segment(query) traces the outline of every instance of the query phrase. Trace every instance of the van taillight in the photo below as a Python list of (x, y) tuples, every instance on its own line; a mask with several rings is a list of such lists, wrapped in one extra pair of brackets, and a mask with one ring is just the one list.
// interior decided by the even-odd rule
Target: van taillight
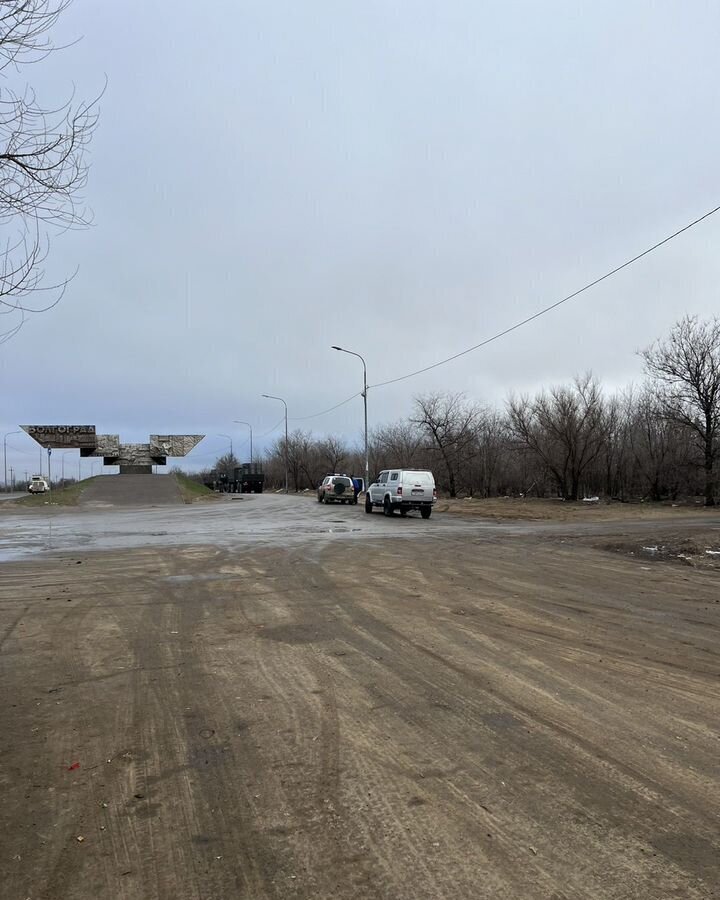
[(402, 496), (402, 487), (401, 485), (397, 487), (397, 494), (398, 496)]
[(436, 488), (433, 488), (433, 499), (437, 499), (437, 492)]

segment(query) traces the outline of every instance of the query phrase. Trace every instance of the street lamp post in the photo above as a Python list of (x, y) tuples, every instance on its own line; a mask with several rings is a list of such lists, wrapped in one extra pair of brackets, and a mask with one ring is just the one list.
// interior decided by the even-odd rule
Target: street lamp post
[(369, 485), (369, 466), (368, 443), (368, 431), (367, 398), (368, 389), (367, 380), (367, 373), (365, 360), (360, 354), (335, 345), (333, 345), (332, 349), (355, 356), (360, 359), (363, 365), (363, 389), (362, 394), (364, 405), (364, 445), (365, 467), (365, 489), (367, 492)]
[(21, 433), (21, 431), (17, 430), (5, 434), (3, 438), (4, 469), (4, 480), (3, 482), (4, 488), (7, 492), (8, 481), (7, 480), (7, 445), (6, 440), (8, 436), (10, 436)]
[(253, 458), (253, 433), (251, 423), (240, 420), (234, 420), (234, 424), (241, 424), (245, 425), (249, 428), (250, 432), (250, 463), (252, 466)]
[(268, 399), (274, 399), (283, 403), (285, 411), (285, 445), (284, 449), (285, 471), (285, 493), (288, 494), (288, 416), (287, 404), (284, 399), (273, 395), (262, 394), (261, 396)]

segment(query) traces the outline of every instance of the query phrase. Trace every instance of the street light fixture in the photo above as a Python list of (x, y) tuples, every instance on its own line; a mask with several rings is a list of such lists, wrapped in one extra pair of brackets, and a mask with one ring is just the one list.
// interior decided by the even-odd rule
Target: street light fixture
[(335, 345), (330, 348), (332, 349), (352, 355), (360, 359), (363, 365), (363, 388), (362, 395), (364, 406), (364, 445), (365, 467), (365, 491), (367, 491), (369, 486), (369, 467), (368, 444), (368, 427), (367, 404), (367, 394), (368, 390), (367, 379), (367, 372), (365, 360), (360, 354)]
[(17, 434), (21, 434), (23, 432), (16, 430), (5, 434), (3, 438), (4, 469), (4, 479), (3, 483), (5, 491), (7, 491), (8, 484), (7, 477), (7, 445), (6, 441), (7, 437)]
[(286, 401), (282, 398), (272, 395), (262, 394), (261, 397), (268, 399), (274, 399), (283, 403), (285, 411), (285, 445), (284, 449), (285, 465), (285, 493), (288, 494), (288, 413)]
[(249, 428), (250, 432), (250, 463), (252, 466), (253, 458), (253, 433), (251, 423), (240, 420), (234, 420), (234, 424), (241, 424), (245, 425)]

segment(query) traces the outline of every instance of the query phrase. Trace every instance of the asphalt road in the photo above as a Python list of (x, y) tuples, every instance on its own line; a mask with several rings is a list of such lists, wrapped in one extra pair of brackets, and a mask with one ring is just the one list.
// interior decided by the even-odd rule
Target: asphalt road
[[(1, 897), (199, 900), (282, 898), (514, 898), (708, 898), (720, 896), (719, 681), (720, 590), (717, 573), (662, 563), (650, 565), (589, 547), (563, 527), (498, 525), (439, 515), (428, 521), (367, 516), (360, 507), (324, 508), (309, 500), (265, 495), (199, 506), (2, 513), (0, 527), (6, 561), (0, 571)], [(622, 526), (657, 533), (657, 523)]]
[(13, 491), (15, 492), (0, 492), (0, 501), (15, 500), (27, 495), (26, 492)]

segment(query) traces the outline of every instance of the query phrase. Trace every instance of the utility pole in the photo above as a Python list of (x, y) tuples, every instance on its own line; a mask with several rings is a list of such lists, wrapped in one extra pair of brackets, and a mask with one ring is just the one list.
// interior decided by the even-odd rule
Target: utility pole
[(22, 433), (19, 431), (11, 431), (13, 432), (6, 433), (3, 438), (4, 467), (4, 478), (3, 485), (5, 490), (7, 490), (8, 483), (7, 476), (7, 437), (10, 436)]

